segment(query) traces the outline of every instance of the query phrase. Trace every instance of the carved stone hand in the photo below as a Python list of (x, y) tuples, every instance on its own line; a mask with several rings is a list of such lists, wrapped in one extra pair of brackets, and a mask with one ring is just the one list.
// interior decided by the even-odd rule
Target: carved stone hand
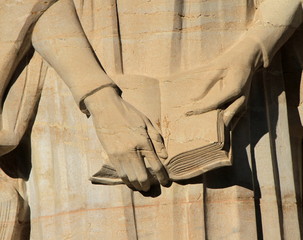
[(86, 98), (85, 103), (93, 118), (94, 124), (99, 138), (118, 174), (122, 179), (130, 188), (134, 188), (138, 190), (147, 191), (150, 187), (150, 182), (144, 160), (147, 160), (153, 171), (155, 172), (160, 184), (165, 185), (168, 183), (169, 179), (165, 169), (160, 160), (168, 157), (161, 136), (153, 126), (147, 117), (121, 98), (113, 88), (105, 88), (93, 95)]
[(188, 105), (188, 111), (184, 114), (191, 115), (196, 115), (216, 109), (221, 108), (225, 108), (224, 117), (225, 124), (228, 125), (235, 114), (239, 112), (246, 104), (250, 88), (251, 78), (253, 74), (262, 63), (262, 50), (257, 42), (251, 39), (248, 39), (235, 45), (227, 51), (215, 59), (201, 67), (181, 74), (177, 78), (185, 78), (190, 80), (197, 79), (197, 86), (199, 86), (200, 96), (194, 96), (192, 103)]
[(273, 0), (263, 1), (260, 5), (256, 13), (255, 19), (244, 37), (236, 43), (227, 51), (206, 65), (193, 71), (187, 73), (189, 77), (198, 75), (201, 80), (201, 93), (200, 97), (196, 98), (187, 113), (189, 115), (199, 114), (225, 106), (224, 121), (227, 126), (235, 114), (239, 112), (242, 108), (246, 104), (250, 88), (251, 78), (256, 69), (262, 65), (267, 67), (270, 60), (279, 49), (287, 40), (295, 29), (303, 22), (300, 13), (302, 13), (302, 1), (297, 0), (291, 1)]

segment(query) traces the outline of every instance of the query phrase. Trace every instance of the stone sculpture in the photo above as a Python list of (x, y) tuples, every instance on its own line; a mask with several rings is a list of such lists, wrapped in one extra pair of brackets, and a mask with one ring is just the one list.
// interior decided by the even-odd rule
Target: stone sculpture
[[(15, 1), (5, 1), (0, 4), (0, 30), (4, 33), (0, 37), (0, 53), (3, 57), (0, 63), (2, 112), (1, 154), (4, 155), (13, 150), (20, 142), (28, 126), (41, 92), (41, 78), (49, 64), (58, 74), (68, 87), (81, 111), (92, 117), (97, 135), (108, 156), (112, 167), (103, 169), (92, 178), (93, 182), (110, 183), (124, 183), (132, 189), (148, 191), (153, 183), (167, 186), (171, 180), (180, 180), (194, 177), (220, 166), (231, 164), (230, 132), (235, 126), (248, 101), (252, 77), (261, 67), (268, 67), (274, 55), (289, 38), (302, 22), (302, 3), (298, 1), (267, 0), (248, 4), (248, 14), (235, 17), (236, 31), (219, 19), (214, 26), (206, 24), (196, 30), (197, 19), (201, 17), (198, 6), (203, 7), (203, 0), (190, 9), (193, 13), (186, 16), (181, 12), (183, 1), (177, 2), (174, 10), (162, 16), (160, 11), (156, 20), (146, 18), (147, 22), (132, 26), (133, 19), (128, 14), (136, 12), (139, 2), (132, 6), (120, 1), (116, 2), (117, 27), (120, 43), (105, 54), (113, 53), (116, 65), (108, 68), (109, 60), (97, 58), (91, 45), (89, 36), (84, 31), (72, 0), (46, 1), (30, 0), (25, 2)], [(40, 67), (39, 76), (32, 76), (13, 82), (14, 75), (23, 59), (27, 55), (32, 45), (44, 60), (36, 59)], [(214, 166), (203, 165), (198, 167), (202, 146), (206, 146), (217, 141), (219, 152), (210, 151), (205, 154), (224, 154)], [(187, 164), (170, 167), (174, 157), (198, 149), (193, 153), (193, 173), (182, 175), (189, 168)], [(216, 38), (221, 35), (221, 40), (215, 40), (210, 50), (209, 46), (203, 46), (203, 39)], [(156, 51), (156, 57), (150, 55), (144, 60), (145, 48), (151, 48), (150, 52)], [(173, 55), (163, 50), (168, 43), (174, 48)], [(172, 27), (172, 38), (167, 38), (163, 33)], [(172, 174), (172, 167), (182, 172), (181, 177)], [(158, 3), (160, 8), (169, 9), (170, 3)], [(188, 48), (186, 53), (181, 52), (180, 41)], [(209, 37), (203, 37), (204, 27), (210, 30)], [(149, 33), (160, 33), (157, 37), (149, 39)], [(138, 34), (133, 42), (127, 38), (132, 34)], [(217, 19), (217, 15), (209, 16), (205, 12), (203, 17)], [(166, 21), (160, 26), (156, 25), (159, 19)], [(187, 26), (180, 25), (185, 17)], [(184, 155), (181, 161), (186, 162), (188, 156)], [(148, 34), (140, 33), (145, 27)], [(152, 7), (157, 8), (157, 3), (153, 3)], [(144, 11), (148, 12), (148, 5), (146, 5)], [(17, 106), (17, 111), (10, 110)], [(7, 27), (10, 22), (13, 27)]]

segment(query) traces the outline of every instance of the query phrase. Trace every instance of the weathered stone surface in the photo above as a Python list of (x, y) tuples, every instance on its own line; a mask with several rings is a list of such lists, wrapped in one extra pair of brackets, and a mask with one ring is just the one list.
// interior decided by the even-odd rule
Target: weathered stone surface
[[(301, 80), (303, 62), (302, 39), (302, 3), (298, 0), (269, 0), (259, 1), (247, 0), (102, 0), (16, 1), (4, 0), (0, 5), (0, 95), (2, 103), (0, 141), (0, 239), (73, 239), (166, 239), (232, 239), (302, 239), (302, 122)], [(112, 166), (120, 184), (112, 186), (90, 184), (89, 178), (105, 164)], [(179, 153), (184, 154), (177, 164), (171, 164)], [(155, 178), (151, 179), (147, 167), (153, 171)]]

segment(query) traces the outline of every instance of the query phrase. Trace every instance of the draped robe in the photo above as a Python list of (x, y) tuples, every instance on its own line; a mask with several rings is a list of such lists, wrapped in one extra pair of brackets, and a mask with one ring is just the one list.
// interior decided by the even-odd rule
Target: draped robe
[[(275, 181), (277, 170), (283, 177), (293, 173), (291, 169), (276, 169), (273, 163), (275, 154), (269, 150), (272, 146), (272, 142), (282, 140), (268, 135), (268, 127), (249, 115), (244, 117), (235, 133), (234, 148), (234, 166), (202, 177), (202, 182), (194, 185), (180, 185), (174, 184), (171, 188), (163, 189), (161, 195), (156, 198), (143, 197), (140, 193), (134, 193), (122, 186), (108, 187), (90, 185), (87, 178), (100, 167), (102, 161), (106, 161), (107, 157), (94, 132), (92, 123), (81, 114), (73, 100), (69, 91), (51, 68), (47, 70), (42, 60), (36, 55), (25, 68), (26, 72), (19, 76), (34, 81), (35, 86), (40, 86), (39, 81), (45, 80), (44, 88), (32, 132), (32, 171), (28, 186), (29, 199), (31, 208), (32, 239), (63, 239), (67, 237), (74, 239), (84, 239), (88, 236), (92, 239), (221, 239), (255, 239), (262, 234), (278, 240), (282, 227), (280, 219), (285, 220), (285, 234), (297, 234), (298, 219), (286, 217), (295, 215), (294, 189), (288, 189), (293, 198), (287, 199), (290, 209), (281, 218), (280, 213), (285, 207), (280, 204), (275, 189), (280, 188)], [(194, 1), (159, 1), (125, 0), (83, 1), (75, 1), (81, 23), (104, 69), (109, 76), (128, 75), (141, 75), (159, 79), (169, 76), (177, 71), (183, 71), (191, 69), (218, 56), (239, 39), (245, 32), (253, 18), (258, 1), (229, 0), (207, 1), (200, 0)], [(253, 111), (264, 113), (262, 119), (266, 122), (265, 109), (259, 110), (262, 104), (272, 105), (256, 93), (252, 106)], [(259, 124), (261, 134), (245, 134)], [(11, 117), (17, 119), (31, 114), (33, 109), (22, 114), (16, 114)], [(262, 80), (256, 80), (256, 91), (263, 91)], [(15, 94), (8, 94), (6, 100), (10, 110), (9, 100), (14, 103)], [(288, 123), (278, 125), (283, 135), (288, 133), (284, 128)], [(39, 90), (35, 90), (33, 94), (36, 100), (31, 102), (33, 106), (39, 97)], [(280, 116), (285, 110), (285, 105), (279, 104)], [(285, 140), (278, 144), (290, 147), (290, 143)], [(279, 94), (268, 98), (282, 98)], [(275, 120), (269, 121), (269, 125), (275, 125), (272, 121), (281, 122)], [(277, 230), (270, 232), (270, 225)], [(289, 159), (288, 155), (277, 157)], [(282, 182), (282, 200), (284, 192)], [(263, 234), (260, 226), (263, 222)], [(289, 184), (295, 188), (295, 183)]]

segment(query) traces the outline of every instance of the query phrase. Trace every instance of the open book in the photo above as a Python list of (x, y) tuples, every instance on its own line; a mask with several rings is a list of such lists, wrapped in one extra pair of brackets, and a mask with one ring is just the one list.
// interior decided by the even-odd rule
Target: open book
[[(229, 166), (232, 164), (231, 155), (231, 133), (224, 124), (223, 119), (223, 110), (220, 109), (197, 115), (187, 116), (186, 112), (193, 110), (191, 105), (201, 94), (199, 90), (199, 79), (193, 78), (183, 75), (173, 76), (168, 79), (162, 79), (158, 80), (144, 76), (123, 75), (114, 77), (114, 81), (119, 85), (123, 92), (122, 97), (147, 116), (152, 122), (155, 127), (159, 129), (162, 134), (169, 157), (165, 162), (165, 167), (170, 178), (173, 181), (183, 180), (193, 178), (213, 169), (224, 166)], [(123, 182), (117, 174), (114, 168), (109, 165), (104, 165), (100, 170), (89, 179), (94, 183), (103, 184), (122, 184)], [(147, 166), (149, 172), (153, 177), (153, 172)], [(157, 183), (155, 176), (153, 180)], [(220, 89), (218, 89), (218, 94), (220, 93)]]

